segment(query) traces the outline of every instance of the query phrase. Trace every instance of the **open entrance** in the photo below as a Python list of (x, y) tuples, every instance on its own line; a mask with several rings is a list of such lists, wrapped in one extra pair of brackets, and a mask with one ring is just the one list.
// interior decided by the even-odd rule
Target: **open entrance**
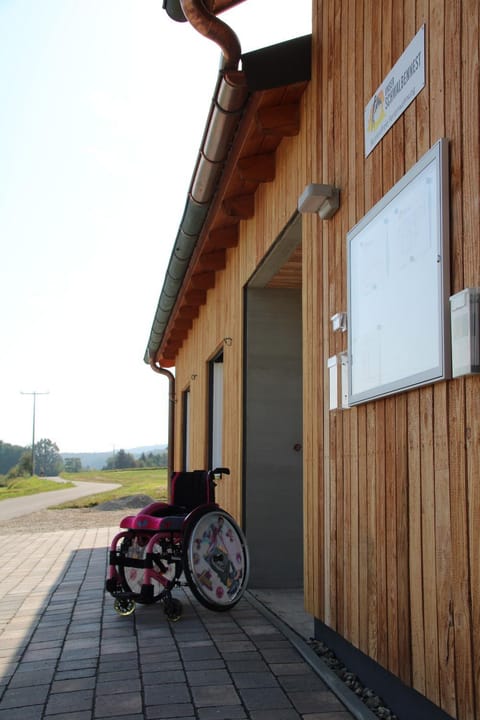
[(248, 283), (245, 290), (245, 312), (244, 479), (244, 498), (245, 524), (251, 558), (251, 575), (250, 584), (252, 588), (303, 588), (303, 501), (302, 444), (302, 357), (301, 216), (296, 214)]

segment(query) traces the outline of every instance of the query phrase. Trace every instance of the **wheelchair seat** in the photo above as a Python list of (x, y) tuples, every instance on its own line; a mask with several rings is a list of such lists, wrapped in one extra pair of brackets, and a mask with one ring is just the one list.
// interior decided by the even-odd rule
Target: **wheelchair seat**
[(182, 530), (183, 523), (187, 514), (196, 508), (214, 502), (214, 486), (209, 473), (202, 470), (187, 472), (174, 472), (171, 481), (171, 491), (172, 503), (154, 502), (145, 507), (134, 516), (127, 516), (120, 522), (120, 527), (124, 529), (173, 532)]

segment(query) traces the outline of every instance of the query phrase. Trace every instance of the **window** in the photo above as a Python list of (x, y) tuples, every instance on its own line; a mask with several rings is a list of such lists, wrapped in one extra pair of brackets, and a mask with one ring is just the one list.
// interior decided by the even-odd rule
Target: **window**
[(223, 350), (210, 363), (210, 443), (209, 462), (210, 468), (222, 467), (223, 420)]
[(190, 395), (190, 388), (187, 388), (182, 394), (182, 460), (183, 470), (186, 471), (190, 470)]

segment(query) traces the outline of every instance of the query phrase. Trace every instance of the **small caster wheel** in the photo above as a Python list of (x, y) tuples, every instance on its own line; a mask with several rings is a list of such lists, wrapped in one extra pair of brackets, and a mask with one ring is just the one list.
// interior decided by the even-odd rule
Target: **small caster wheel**
[(127, 616), (132, 614), (135, 610), (136, 605), (135, 601), (131, 599), (117, 598), (114, 603), (114, 609), (119, 615), (123, 616)]
[(183, 608), (181, 603), (177, 598), (172, 598), (171, 600), (164, 604), (164, 611), (169, 621), (174, 622), (178, 621), (181, 617)]

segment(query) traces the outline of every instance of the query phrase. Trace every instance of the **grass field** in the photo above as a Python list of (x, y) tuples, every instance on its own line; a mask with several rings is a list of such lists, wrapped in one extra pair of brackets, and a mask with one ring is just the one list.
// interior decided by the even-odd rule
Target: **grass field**
[(69, 482), (60, 485), (53, 481), (43, 478), (20, 478), (8, 481), (0, 475), (0, 500), (66, 488), (73, 487), (72, 481), (92, 482), (101, 483), (118, 483), (120, 488), (89, 496), (56, 506), (60, 508), (70, 508), (93, 507), (104, 501), (115, 499), (129, 495), (142, 494), (150, 496), (156, 500), (167, 500), (167, 472), (166, 468), (141, 469), (134, 469), (110, 471), (85, 471), (77, 473), (61, 473), (61, 477)]
[(75, 473), (61, 473), (61, 477), (70, 480), (89, 482), (119, 483), (120, 487), (116, 489), (97, 494), (57, 506), (61, 508), (82, 507), (93, 507), (100, 503), (129, 495), (140, 494), (148, 495), (157, 500), (167, 500), (167, 468), (144, 468), (109, 471), (90, 471)]
[(59, 490), (68, 487), (73, 487), (71, 482), (59, 485), (58, 483), (44, 478), (34, 476), (26, 478), (16, 478), (8, 481), (4, 477), (0, 477), (0, 500), (15, 498), (38, 493)]

